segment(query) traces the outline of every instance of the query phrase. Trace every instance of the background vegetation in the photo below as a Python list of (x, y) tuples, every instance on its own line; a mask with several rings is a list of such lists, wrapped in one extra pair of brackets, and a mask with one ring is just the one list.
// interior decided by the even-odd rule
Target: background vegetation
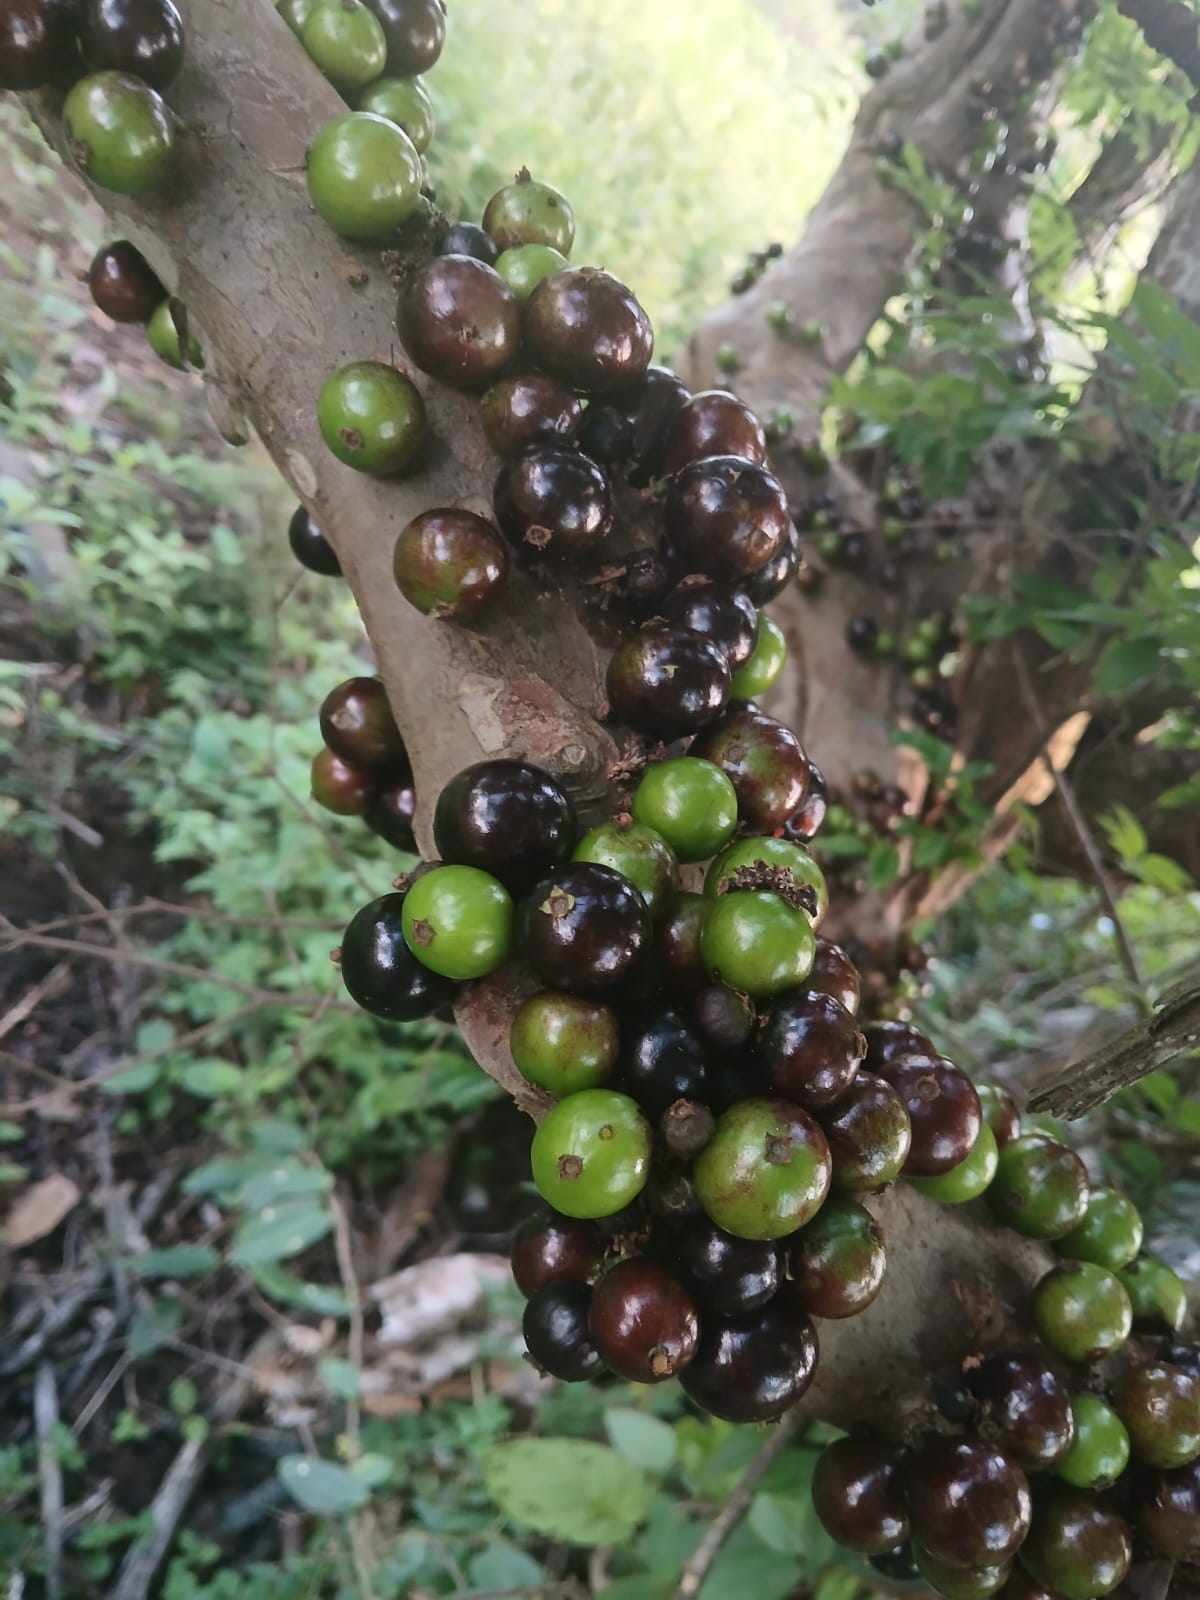
[[(570, 1390), (536, 1382), (515, 1360), (516, 1303), (486, 1261), (522, 1208), (523, 1134), (444, 1026), (379, 1027), (342, 1001), (329, 953), (350, 913), (405, 865), (374, 837), (315, 811), (306, 795), (319, 699), (368, 659), (351, 600), (338, 586), (296, 573), (283, 536), (291, 505), (263, 456), (225, 452), (206, 423), (201, 383), (165, 373), (132, 332), (105, 325), (76, 281), (100, 232), (18, 112), (2, 107), (0, 601), (0, 910), (37, 937), (23, 942), (0, 988), (0, 1201), (44, 1200), (47, 1174), (75, 1188), (67, 1212), (0, 1259), (12, 1314), (0, 1359), (0, 1576), (25, 1573), (35, 1594), (45, 1558), (38, 1499), (49, 1451), (66, 1483), (67, 1595), (104, 1594), (179, 1449), (194, 1441), (208, 1462), (161, 1589), (167, 1600), (288, 1600), (317, 1595), (475, 1595), (586, 1577), (611, 1600), (652, 1600), (672, 1579), (760, 1439), (687, 1412), (675, 1387)], [(579, 251), (637, 285), (670, 351), (752, 250), (794, 236), (837, 161), (864, 80), (863, 50), (889, 38), (874, 12), (729, 0), (530, 0), (525, 6), (460, 4), (432, 87), (441, 121), (433, 172), (448, 208), (471, 214), (522, 163), (570, 193), (581, 221)], [(1034, 872), (1034, 832), (926, 937), (933, 957), (922, 991), (903, 998), (970, 1070), (1026, 1084), (1137, 1007), (1093, 887)], [(1146, 219), (1109, 241), (1099, 274), (1062, 273), (1070, 199), (1114, 118), (1143, 138), (1179, 117), (1178, 95), (1109, 11), (1061, 113), (1060, 144), (1034, 214), (1035, 269), (1062, 333), (1060, 366), (1022, 427), (1054, 427), (1053, 393), (1106, 331), (1089, 318), (1127, 294)], [(1195, 1278), (1200, 1099), (1187, 1072), (1147, 1079), (1088, 1127), (1093, 1166), (1117, 1175), (1147, 1211), (1154, 1248)], [(806, 1490), (818, 1430), (780, 1457), (702, 1593), (852, 1600), (871, 1588), (815, 1527)], [(1200, 957), (1200, 897), (1181, 866), (1150, 851), (1138, 820), (1115, 809), (1098, 820), (1125, 872), (1119, 911), (1149, 982), (1164, 988)], [(945, 417), (919, 382), (898, 403), (876, 371), (853, 376), (844, 396), (921, 475), (944, 472)], [(1153, 631), (1194, 688), (1200, 572), (1178, 554), (1127, 606), (1122, 644)], [(348, 1315), (359, 1287), (401, 1320), (433, 1293), (428, 1263), (461, 1261), (458, 1310), (433, 1312), (424, 1336), (389, 1348)], [(1145, 348), (1128, 404), (1153, 407), (1165, 381), (1200, 383), (1173, 323)], [(987, 364), (968, 302), (926, 325), (909, 305), (902, 336)], [(962, 467), (995, 424), (978, 384), (956, 437)], [(30, 1395), (52, 1351), (59, 1421), (38, 1429)], [(80, 1300), (56, 1344), (43, 1338), (47, 1308)], [(351, 1234), (372, 1279), (354, 1283), (345, 1246)], [(1046, 628), (1071, 624), (1041, 595)], [(33, 988), (37, 1003), (14, 1023), (11, 1008)], [(1168, 735), (1199, 737), (1183, 717)]]

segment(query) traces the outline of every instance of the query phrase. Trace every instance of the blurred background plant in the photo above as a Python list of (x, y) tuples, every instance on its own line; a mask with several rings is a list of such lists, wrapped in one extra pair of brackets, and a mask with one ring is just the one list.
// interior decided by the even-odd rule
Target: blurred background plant
[[(526, 1133), (444, 1024), (380, 1027), (343, 1000), (330, 954), (349, 915), (407, 864), (366, 830), (316, 811), (307, 794), (317, 706), (332, 683), (370, 664), (351, 598), (338, 584), (297, 573), (283, 535), (292, 505), (261, 451), (225, 452), (206, 419), (202, 383), (167, 373), (131, 331), (106, 324), (77, 281), (102, 233), (15, 107), (1, 105), (0, 441), (0, 863), (7, 970), (0, 984), (0, 1197), (10, 1206), (0, 1256), (8, 1323), (0, 1359), (0, 1575), (25, 1574), (34, 1593), (132, 1596), (156, 1517), (179, 1528), (160, 1591), (169, 1600), (290, 1600), (331, 1593), (393, 1597), (527, 1591), (644, 1600), (666, 1593), (762, 1439), (687, 1412), (676, 1386), (563, 1388), (537, 1380), (516, 1358), (517, 1301), (496, 1254), (528, 1205)], [(866, 81), (861, 67), (916, 11), (779, 4), (536, 0), (520, 9), (461, 5), (432, 88), (440, 120), (432, 171), (446, 208), (470, 215), (522, 163), (569, 193), (581, 222), (581, 252), (636, 284), (670, 353), (756, 249), (793, 237), (835, 166)], [(943, 919), (919, 930), (923, 970), (891, 994), (974, 1072), (1027, 1086), (1141, 1007), (1093, 885), (1037, 871), (1033, 828)], [(1051, 388), (1112, 330), (1096, 319), (1127, 295), (1148, 232), (1145, 206), (1111, 232), (1098, 274), (1080, 270), (1062, 218), (1114, 118), (1188, 161), (1178, 95), (1108, 6), (1054, 120), (1060, 143), (1032, 209), (1035, 279), (1061, 338)], [(873, 370), (853, 374), (837, 396), (921, 478), (965, 470), (996, 429), (997, 399), (985, 384), (956, 391), (958, 459), (938, 454), (946, 422), (921, 380), (886, 381), (916, 343), (987, 365), (989, 353), (969, 298), (925, 319), (919, 295), (899, 310)], [(1191, 1067), (1147, 1078), (1086, 1124), (1092, 1166), (1127, 1185), (1148, 1214), (1153, 1246), (1194, 1279), (1200, 1101)], [(818, 1428), (781, 1451), (703, 1587), (704, 1600), (744, 1594), (854, 1600), (872, 1585), (819, 1531), (806, 1494)], [(1164, 989), (1200, 959), (1200, 899), (1185, 867), (1150, 848), (1140, 820), (1115, 804), (1094, 820), (1121, 875), (1119, 917), (1147, 985)], [(1196, 566), (1174, 553), (1170, 580), (1148, 574), (1112, 638), (1153, 635), (1193, 691), (1197, 667)], [(1178, 354), (1177, 326), (1142, 354), (1127, 405), (1154, 404)], [(951, 858), (976, 849), (969, 774), (960, 776)], [(1051, 393), (1011, 428), (1033, 438), (1057, 427)], [(58, 1481), (67, 1503), (45, 1524), (45, 1485)], [(1200, 740), (1184, 713), (1160, 737)], [(1147, 674), (1130, 669), (1114, 688), (1133, 695)], [(892, 858), (873, 854), (870, 872), (885, 883)], [(1070, 621), (1036, 595), (1047, 627)]]

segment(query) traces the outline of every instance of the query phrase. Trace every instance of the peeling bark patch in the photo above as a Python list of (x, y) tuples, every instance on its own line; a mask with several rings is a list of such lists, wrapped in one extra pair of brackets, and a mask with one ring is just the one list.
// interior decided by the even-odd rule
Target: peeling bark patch
[(311, 498), (316, 495), (319, 485), (316, 470), (306, 456), (295, 450), (287, 450), (284, 454), (291, 482), (302, 497)]
[(504, 749), (507, 742), (507, 733), (504, 721), (497, 707), (506, 687), (499, 679), (476, 674), (469, 674), (463, 678), (459, 693), (459, 703), (481, 748), (490, 754)]

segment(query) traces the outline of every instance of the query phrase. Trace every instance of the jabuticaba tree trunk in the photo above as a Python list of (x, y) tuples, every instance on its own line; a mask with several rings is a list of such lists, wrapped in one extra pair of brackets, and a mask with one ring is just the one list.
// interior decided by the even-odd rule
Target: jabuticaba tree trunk
[[(782, 407), (794, 417), (792, 439), (775, 448), (774, 465), (799, 505), (821, 486), (805, 473), (802, 450), (815, 438), (830, 380), (848, 367), (903, 279), (927, 220), (887, 173), (899, 139), (917, 146), (928, 171), (945, 176), (967, 197), (969, 158), (978, 145), (984, 103), (999, 104), (1008, 121), (1010, 158), (969, 180), (972, 205), (998, 233), (1014, 233), (1026, 200), (1019, 155), (1037, 146), (1051, 82), (1093, 9), (1090, 4), (1043, 5), (1007, 0), (972, 20), (962, 15), (939, 37), (917, 48), (865, 97), (846, 156), (796, 242), (751, 288), (707, 316), (689, 344), (686, 376), (693, 385), (728, 384), (764, 416)], [(902, 669), (855, 653), (846, 642), (846, 623), (860, 613), (898, 634), (923, 616), (953, 611), (972, 593), (1003, 593), (1018, 575), (1060, 561), (1063, 471), (1020, 449), (981, 463), (979, 490), (998, 503), (998, 515), (972, 533), (971, 503), (966, 501), (962, 561), (913, 563), (888, 587), (875, 575), (885, 547), (870, 531), (872, 561), (861, 574), (828, 569), (815, 599), (792, 589), (773, 608), (792, 646), (792, 663), (768, 705), (796, 727), (831, 783), (845, 793), (863, 767), (901, 785), (918, 812), (927, 797), (924, 766), (892, 741), (893, 730), (910, 722), (911, 693)], [(1049, 800), (1055, 791), (1040, 754), (1044, 731), (1058, 768), (1068, 765), (1091, 717), (1090, 666), (1060, 660), (1039, 637), (1029, 635), (965, 654), (951, 692), (958, 717), (954, 741), (963, 758), (992, 764), (980, 797), (1003, 805), (983, 846), (992, 860), (1016, 837), (1013, 806)], [(973, 879), (975, 872), (954, 864), (935, 878), (907, 869), (887, 894), (864, 894), (835, 908), (833, 928), (882, 951), (916, 919), (944, 911)], [(1144, 273), (1194, 308), (1197, 179), (1194, 170), (1176, 183), (1169, 216)], [(840, 463), (832, 475), (840, 511), (851, 524), (869, 531), (877, 524), (874, 491)], [(789, 307), (794, 325), (816, 324), (823, 337), (814, 345), (773, 331), (766, 314), (778, 302)], [(1020, 689), (1016, 650), (1037, 689), (1038, 719)], [(1172, 8), (1172, 0), (1140, 0), (1146, 18)]]
[[(188, 65), (169, 97), (184, 123), (184, 166), (170, 199), (137, 205), (96, 193), (120, 233), (133, 239), (189, 307), (234, 409), (244, 408), (285, 477), (329, 533), (355, 594), (386, 685), (414, 760), (421, 803), (419, 837), (428, 846), (431, 801), (444, 781), (463, 764), (502, 752), (521, 753), (557, 771), (583, 798), (602, 792), (612, 743), (600, 724), (603, 657), (567, 603), (516, 584), (503, 614), (485, 631), (471, 632), (422, 618), (397, 595), (388, 566), (394, 536), (412, 514), (439, 502), (487, 505), (494, 464), (486, 451), (473, 401), (415, 377), (425, 394), (436, 445), (426, 466), (406, 481), (374, 484), (337, 463), (320, 443), (314, 420), (314, 398), (327, 371), (353, 357), (395, 358), (394, 287), (377, 253), (352, 251), (334, 239), (309, 211), (302, 178), (305, 146), (323, 120), (343, 109), (266, 1), (249, 9), (238, 0), (190, 0)], [(948, 1212), (903, 1185), (873, 1202), (888, 1239), (889, 1269), (881, 1297), (866, 1316), (822, 1328), (823, 1358), (811, 1405), (814, 1413), (841, 1422), (906, 1416), (935, 1373), (970, 1351), (1023, 1334), (1027, 1291), (1048, 1264), (1042, 1248), (966, 1215)], [(519, 1099), (521, 1086), (505, 1047), (505, 985), (478, 985), (459, 1010), (481, 1066)], [(429, 247), (418, 237), (397, 256), (400, 271)], [(39, 104), (39, 121), (56, 137), (55, 109)]]

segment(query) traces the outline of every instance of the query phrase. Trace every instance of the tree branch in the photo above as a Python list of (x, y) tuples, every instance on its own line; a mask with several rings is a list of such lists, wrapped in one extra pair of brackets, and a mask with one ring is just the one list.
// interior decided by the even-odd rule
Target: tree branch
[(1072, 1063), (1031, 1098), (1030, 1109), (1073, 1120), (1100, 1105), (1149, 1074), (1200, 1052), (1200, 981), (1189, 979), (1169, 990), (1153, 1014), (1080, 1061)]

